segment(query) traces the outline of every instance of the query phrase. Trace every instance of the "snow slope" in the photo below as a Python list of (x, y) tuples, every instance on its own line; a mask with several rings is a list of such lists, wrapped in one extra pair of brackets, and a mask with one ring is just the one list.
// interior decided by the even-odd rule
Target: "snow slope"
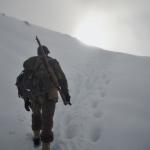
[(25, 111), (23, 107), (23, 101), (17, 97), (17, 91), (15, 85), (16, 76), (18, 75), (22, 68), (22, 62), (27, 58), (36, 54), (37, 45), (35, 39), (35, 35), (38, 35), (43, 44), (47, 45), (51, 51), (51, 55), (57, 59), (58, 59), (68, 79), (71, 96), (72, 106), (64, 106), (60, 98), (58, 105), (57, 106), (54, 121), (54, 129), (55, 139), (52, 145), (52, 150), (135, 150), (150, 150), (150, 99), (150, 79), (149, 81), (150, 73), (150, 57), (142, 57), (107, 51), (100, 49), (84, 45), (75, 39), (65, 35), (35, 26), (25, 21), (21, 21), (1, 15), (0, 20), (0, 69), (1, 67), (0, 83), (0, 149), (7, 150), (14, 150), (18, 149), (25, 150), (34, 150), (31, 139), (32, 139), (31, 124), (30, 118), (31, 114)]

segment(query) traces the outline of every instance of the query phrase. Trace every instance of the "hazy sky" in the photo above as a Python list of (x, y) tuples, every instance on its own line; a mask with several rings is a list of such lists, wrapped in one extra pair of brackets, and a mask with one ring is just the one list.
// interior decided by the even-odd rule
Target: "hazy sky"
[[(81, 34), (85, 38), (89, 37), (90, 38), (85, 40), (93, 41), (93, 45), (94, 45), (111, 50), (119, 50), (124, 52), (136, 54), (141, 55), (150, 55), (150, 27), (150, 8), (149, 10), (150, 0), (0, 0), (0, 9), (1, 13), (5, 13), (6, 15), (15, 17), (19, 19), (28, 21), (34, 24), (38, 25), (57, 31), (81, 38)], [(98, 34), (93, 38), (94, 34)], [(83, 29), (85, 31), (82, 33)]]

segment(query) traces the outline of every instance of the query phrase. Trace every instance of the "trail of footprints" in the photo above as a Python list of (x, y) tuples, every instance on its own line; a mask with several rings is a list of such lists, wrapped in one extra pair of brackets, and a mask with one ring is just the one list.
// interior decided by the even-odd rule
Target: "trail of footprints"
[[(79, 110), (79, 112), (77, 112), (77, 116), (74, 114), (71, 115), (69, 114), (65, 116), (66, 128), (65, 134), (67, 139), (79, 139), (79, 138), (83, 140), (87, 138), (88, 138), (87, 141), (90, 141), (94, 143), (100, 140), (102, 129), (99, 119), (103, 116), (103, 114), (100, 108), (100, 104), (103, 100), (107, 94), (105, 90), (105, 86), (107, 86), (110, 82), (110, 78), (109, 80), (106, 74), (102, 74), (102, 78), (103, 84), (104, 86), (97, 90), (96, 94), (95, 92), (95, 97), (91, 98), (91, 99), (90, 103), (83, 100), (83, 102), (85, 102), (87, 106), (87, 108), (82, 108), (85, 106), (81, 106), (80, 109), (84, 109), (83, 111)], [(86, 112), (86, 109), (91, 109), (91, 111), (89, 110), (87, 110), (87, 112), (90, 112), (89, 116)], [(90, 93), (85, 96), (87, 96), (93, 93)], [(78, 145), (77, 143), (74, 145)], [(78, 111), (78, 109), (76, 110)], [(85, 143), (84, 141), (83, 143)], [(76, 149), (78, 149), (77, 147)], [(98, 99), (95, 99), (96, 98)], [(91, 123), (92, 122), (94, 123)], [(78, 141), (79, 143), (79, 140)]]
[[(111, 81), (110, 76), (110, 72), (108, 69), (110, 64), (109, 63), (102, 66), (102, 70), (100, 74), (99, 73), (98, 75), (99, 71), (97, 71), (98, 66), (94, 66), (94, 65), (90, 66), (91, 64), (89, 63), (83, 72), (79, 74), (78, 79), (76, 84), (78, 85), (76, 90), (75, 93), (75, 99), (77, 98), (75, 106), (72, 106), (71, 111), (72, 113), (68, 114), (68, 113), (64, 115), (65, 125), (64, 129), (65, 137), (68, 141), (68, 148), (64, 149), (71, 150), (77, 150), (81, 148), (82, 146), (82, 150), (91, 150), (94, 143), (99, 141), (101, 136), (102, 130), (103, 128), (101, 124), (101, 118), (103, 117), (103, 113), (101, 108), (101, 104), (105, 99), (107, 95), (107, 88), (109, 85)], [(79, 89), (77, 88), (80, 87)]]

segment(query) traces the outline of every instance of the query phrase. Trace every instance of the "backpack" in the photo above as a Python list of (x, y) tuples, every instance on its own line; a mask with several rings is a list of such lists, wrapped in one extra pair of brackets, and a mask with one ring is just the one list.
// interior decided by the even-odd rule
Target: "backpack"
[[(20, 95), (23, 99), (27, 99), (27, 98), (31, 100), (36, 98), (38, 96), (42, 96), (49, 92), (50, 89), (54, 87), (54, 86), (51, 80), (47, 70), (46, 69), (40, 56), (34, 56), (25, 61), (23, 65), (24, 69), (19, 75), (17, 78), (16, 83), (16, 85), (18, 89), (19, 97)], [(50, 58), (52, 59), (49, 58), (49, 64), (51, 61), (52, 63), (54, 59)]]

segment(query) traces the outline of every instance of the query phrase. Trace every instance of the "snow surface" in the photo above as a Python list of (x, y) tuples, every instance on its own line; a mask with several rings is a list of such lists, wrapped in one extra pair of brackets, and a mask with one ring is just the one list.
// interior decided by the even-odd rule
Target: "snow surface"
[(14, 150), (18, 149), (25, 150), (33, 150), (31, 126), (31, 112), (29, 113), (24, 110), (23, 101), (17, 97), (17, 91), (14, 84), (17, 76), (22, 69), (22, 64), (25, 59), (36, 54), (37, 45), (35, 40), (35, 36), (38, 35), (43, 44), (47, 45), (51, 51), (51, 55), (57, 59), (58, 59), (68, 79), (71, 96), (72, 106), (64, 106), (60, 98), (58, 105), (57, 106), (54, 121), (54, 129), (55, 139), (52, 145), (52, 150), (150, 150), (150, 78), (150, 57), (142, 57), (106, 51), (92, 47), (88, 47), (70, 36), (47, 30), (33, 25), (26, 21), (21, 21), (1, 15), (0, 18), (0, 66), (1, 70), (0, 81), (0, 150)]

